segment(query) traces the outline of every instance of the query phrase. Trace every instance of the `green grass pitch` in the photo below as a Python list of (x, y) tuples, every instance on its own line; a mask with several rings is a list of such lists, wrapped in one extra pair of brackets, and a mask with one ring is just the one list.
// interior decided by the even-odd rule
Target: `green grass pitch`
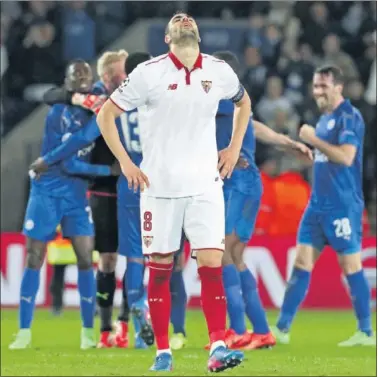
[[(17, 310), (2, 310), (1, 319), (1, 376), (132, 376), (155, 375), (148, 371), (155, 353), (153, 349), (147, 351), (130, 349), (95, 349), (83, 352), (79, 348), (80, 321), (78, 311), (66, 311), (61, 318), (53, 318), (47, 310), (38, 310), (35, 316), (33, 327), (33, 340), (32, 349), (13, 351), (8, 350), (8, 346), (17, 330)], [(303, 311), (298, 314), (291, 333), (291, 344), (287, 346), (279, 345), (271, 350), (248, 351), (245, 355), (245, 360), (241, 366), (230, 371), (223, 372), (224, 375), (245, 376), (376, 376), (376, 348), (364, 348), (342, 349), (337, 347), (337, 343), (352, 335), (355, 330), (355, 320), (352, 312)], [(207, 375), (206, 364), (208, 353), (202, 348), (207, 341), (205, 322), (202, 313), (198, 311), (188, 311), (187, 326), (189, 343), (185, 349), (174, 353), (174, 368), (171, 376), (198, 376)], [(269, 322), (273, 324), (277, 312), (269, 312)], [(376, 324), (376, 313), (373, 320)]]

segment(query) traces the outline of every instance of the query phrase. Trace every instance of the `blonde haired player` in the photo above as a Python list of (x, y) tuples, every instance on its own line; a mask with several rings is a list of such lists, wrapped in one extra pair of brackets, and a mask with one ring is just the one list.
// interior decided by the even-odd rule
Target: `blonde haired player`
[[(202, 289), (201, 298), (211, 343), (208, 371), (220, 371), (234, 367), (243, 361), (243, 352), (227, 350), (225, 343), (226, 304), (221, 265), (225, 239), (224, 201), (222, 190), (222, 178), (230, 176), (237, 161), (251, 111), (250, 99), (230, 66), (223, 61), (201, 53), (199, 49), (199, 31), (194, 19), (183, 13), (178, 13), (169, 21), (165, 41), (169, 46), (170, 52), (139, 65), (103, 106), (98, 114), (97, 121), (106, 142), (120, 163), (130, 187), (141, 190), (141, 212), (143, 251), (150, 259), (150, 274), (148, 286), (148, 295), (152, 324), (157, 344), (157, 356), (151, 370), (167, 371), (172, 369), (172, 355), (169, 347), (168, 334), (171, 301), (169, 283), (172, 270), (174, 252), (179, 249), (182, 229), (183, 227), (196, 256)], [(140, 132), (143, 160), (140, 168), (134, 165), (122, 146), (114, 120), (124, 112), (145, 105), (146, 122), (141, 123)], [(233, 136), (229, 146), (218, 154), (216, 142), (215, 117), (219, 101), (224, 98), (232, 99), (236, 106), (234, 118)]]

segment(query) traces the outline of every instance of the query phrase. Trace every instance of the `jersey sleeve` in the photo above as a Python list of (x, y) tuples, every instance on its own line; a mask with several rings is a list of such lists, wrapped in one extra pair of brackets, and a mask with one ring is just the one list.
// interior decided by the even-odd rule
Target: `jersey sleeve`
[(221, 68), (222, 81), (222, 85), (223, 99), (228, 99), (235, 103), (239, 102), (243, 97), (245, 90), (243, 86), (240, 82), (237, 76), (233, 70), (228, 64), (224, 62), (225, 63), (219, 63)]
[(147, 83), (148, 81), (145, 76), (145, 72), (144, 72), (142, 67), (138, 66), (110, 96), (110, 100), (123, 111), (130, 111), (140, 106), (145, 105), (147, 101), (148, 87)]
[(75, 156), (63, 161), (63, 167), (66, 173), (73, 175), (87, 176), (91, 177), (102, 176), (102, 177), (111, 175), (111, 170), (110, 166), (106, 165), (91, 164), (80, 160)]
[(96, 121), (96, 117), (93, 116), (85, 126), (81, 129), (73, 134), (68, 138), (62, 142), (63, 143), (42, 157), (49, 166), (70, 156), (77, 151), (86, 146), (90, 144), (98, 138), (101, 134), (98, 126)]
[(341, 127), (339, 132), (338, 141), (340, 145), (346, 144), (350, 144), (359, 147), (361, 140), (358, 134), (357, 129), (360, 124), (359, 120), (353, 114), (343, 113), (341, 120)]

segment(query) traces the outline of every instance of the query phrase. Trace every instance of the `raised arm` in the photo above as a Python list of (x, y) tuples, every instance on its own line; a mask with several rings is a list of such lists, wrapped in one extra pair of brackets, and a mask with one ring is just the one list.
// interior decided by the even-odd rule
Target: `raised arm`
[(330, 144), (316, 136), (314, 128), (308, 125), (303, 125), (300, 130), (300, 138), (305, 142), (311, 145), (327, 156), (330, 161), (350, 167), (352, 165), (356, 155), (357, 149), (361, 141), (357, 133), (357, 128), (359, 124), (357, 117), (351, 114), (343, 114), (341, 127), (340, 128), (338, 140), (339, 145)]

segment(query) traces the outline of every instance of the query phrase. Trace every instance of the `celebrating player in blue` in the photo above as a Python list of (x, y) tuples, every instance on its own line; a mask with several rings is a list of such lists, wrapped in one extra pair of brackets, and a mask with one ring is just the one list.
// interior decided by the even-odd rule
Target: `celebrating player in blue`
[[(145, 304), (143, 280), (144, 272), (144, 261), (141, 248), (140, 221), (139, 214), (139, 194), (128, 189), (125, 177), (121, 176), (117, 183), (117, 197), (118, 229), (114, 232), (118, 237), (118, 250), (121, 255), (128, 256), (127, 265), (124, 281), (124, 289), (127, 303), (133, 313), (136, 339), (135, 344), (136, 348), (143, 348), (154, 343), (154, 338), (148, 316), (148, 308)], [(94, 116), (81, 130), (77, 132), (65, 143), (36, 161), (31, 167), (42, 173), (46, 165), (51, 165), (70, 155), (82, 147), (100, 139), (106, 150), (108, 150), (102, 138)], [(112, 290), (106, 289), (106, 284), (98, 276), (97, 283), (98, 295), (97, 299), (100, 309), (101, 325), (101, 338), (98, 347), (107, 348), (113, 344), (122, 348), (127, 347), (127, 329), (119, 318), (117, 330), (114, 341), (111, 336), (111, 314), (102, 316), (101, 314), (112, 307), (115, 288), (115, 282)], [(120, 62), (115, 53), (109, 52), (103, 55), (106, 59), (100, 59), (98, 65), (102, 80), (97, 82), (94, 87), (96, 96), (92, 95), (86, 96), (71, 93), (68, 101), (87, 108), (96, 113), (99, 109), (109, 93), (105, 86), (106, 79), (102, 73), (107, 67), (107, 74), (112, 64)], [(137, 109), (123, 114), (116, 121), (123, 145), (129, 152), (135, 164), (140, 164), (142, 158), (139, 141), (138, 114)], [(151, 58), (148, 53), (134, 53), (127, 57), (126, 63), (122, 61), (122, 70), (128, 74), (140, 63)], [(64, 93), (56, 92), (56, 101), (66, 101)], [(100, 64), (100, 60), (109, 60), (109, 64)], [(103, 258), (103, 265), (109, 264), (108, 258)], [(112, 274), (114, 278), (115, 263), (113, 263)], [(101, 276), (106, 279), (107, 274), (100, 272)], [(102, 208), (107, 213), (111, 212), (108, 208)], [(104, 257), (110, 252), (99, 254)], [(107, 219), (113, 223), (114, 219)], [(114, 82), (118, 82), (114, 76)], [(95, 222), (99, 221), (97, 216)], [(110, 305), (104, 302), (109, 301)], [(114, 75), (110, 75), (111, 80)], [(116, 258), (111, 258), (115, 262)], [(115, 213), (111, 215), (116, 217)]]
[[(10, 346), (11, 349), (22, 349), (28, 347), (31, 342), (31, 327), (35, 306), (35, 301), (39, 286), (40, 272), (44, 259), (46, 243), (54, 239), (57, 226), (61, 225), (64, 236), (70, 238), (77, 258), (78, 270), (78, 286), (80, 297), (81, 316), (82, 320), (81, 345), (82, 350), (95, 347), (93, 324), (94, 320), (95, 288), (94, 274), (92, 265), (93, 239), (94, 231), (90, 208), (86, 196), (88, 185), (88, 178), (95, 176), (108, 176), (112, 174), (111, 166), (101, 165), (92, 165), (88, 163), (93, 145), (90, 145), (60, 163), (50, 167), (46, 173), (36, 179), (32, 179), (29, 199), (26, 211), (23, 231), (27, 238), (27, 264), (21, 284), (19, 316), (19, 331), (15, 340)], [(89, 112), (77, 107), (57, 104), (51, 108), (46, 118), (45, 131), (42, 146), (42, 156), (57, 147), (79, 129), (92, 116)], [(92, 86), (92, 72), (90, 67), (86, 62), (78, 60), (70, 64), (66, 71), (65, 86), (69, 91), (89, 92)]]
[[(269, 328), (264, 310), (259, 297), (256, 279), (243, 261), (243, 253), (248, 242), (252, 236), (263, 190), (259, 171), (255, 163), (255, 138), (267, 143), (292, 151), (298, 152), (302, 155), (311, 158), (311, 151), (302, 144), (294, 141), (284, 135), (276, 133), (263, 124), (251, 119), (244, 138), (239, 159), (230, 179), (224, 179), (224, 194), (226, 213), (226, 246), (223, 258), (223, 279), (227, 300), (227, 308), (231, 326), (226, 335), (226, 343), (230, 348), (241, 349), (254, 349), (274, 346), (276, 342)], [(222, 100), (219, 104), (216, 120), (218, 150), (224, 149), (231, 141), (234, 106), (230, 100)], [(214, 53), (215, 57), (225, 61), (238, 73), (239, 69), (239, 64), (235, 55), (227, 51)], [(253, 333), (247, 332), (245, 320), (245, 312), (253, 326)]]
[(298, 233), (297, 252), (294, 269), (288, 284), (280, 314), (274, 332), (279, 342), (287, 344), (290, 340), (289, 333), (294, 317), (308, 290), (312, 269), (323, 248), (328, 244), (337, 252), (340, 264), (347, 280), (354, 309), (358, 324), (358, 329), (354, 336), (338, 344), (344, 347), (359, 346), (376, 346), (376, 340), (372, 329), (370, 309), (370, 293), (368, 283), (363, 271), (361, 258), (362, 218), (364, 206), (362, 187), (363, 142), (365, 125), (359, 110), (352, 106), (349, 100), (344, 99), (342, 94), (344, 81), (342, 73), (338, 67), (326, 66), (316, 70), (313, 77), (313, 95), (322, 114), (315, 128), (304, 124), (300, 130), (300, 138), (315, 148), (315, 159), (313, 175), (313, 190), (308, 206), (302, 218)]

